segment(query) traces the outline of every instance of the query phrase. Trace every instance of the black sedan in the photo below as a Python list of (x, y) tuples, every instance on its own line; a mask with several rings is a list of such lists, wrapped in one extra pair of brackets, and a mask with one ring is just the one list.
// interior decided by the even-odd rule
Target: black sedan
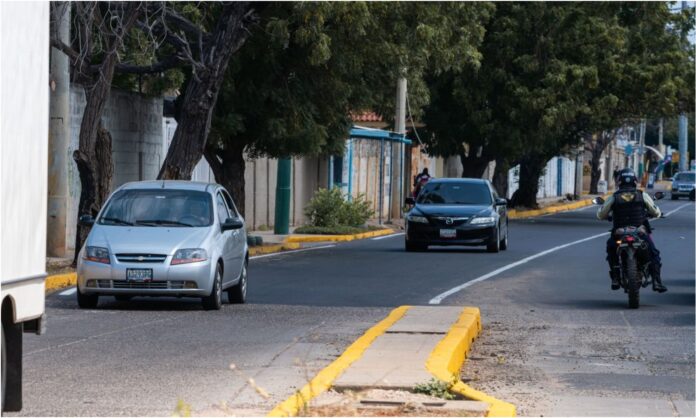
[(489, 253), (508, 249), (508, 232), (507, 203), (506, 199), (500, 198), (488, 180), (464, 178), (442, 178), (429, 181), (423, 188), (416, 199), (408, 198), (405, 203), (414, 206), (406, 215), (406, 226), (405, 245), (406, 251), (425, 250), (430, 245), (486, 246)]

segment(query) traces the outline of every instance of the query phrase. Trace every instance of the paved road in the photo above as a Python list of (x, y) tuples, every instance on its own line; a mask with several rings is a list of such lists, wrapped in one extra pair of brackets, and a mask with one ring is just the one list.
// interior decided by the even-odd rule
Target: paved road
[[(549, 249), (605, 232), (608, 226), (594, 220), (592, 208), (511, 223), (510, 250), (493, 255), (478, 249), (442, 249), (421, 253), (404, 253), (402, 236), (352, 242), (321, 249), (256, 259), (250, 263), (249, 305), (225, 305), (220, 312), (203, 312), (196, 301), (140, 298), (125, 304), (106, 297), (97, 310), (78, 310), (73, 295), (53, 294), (47, 300), (48, 333), (40, 337), (28, 336), (25, 345), (26, 407), (21, 415), (170, 415), (179, 399), (190, 405), (195, 413), (215, 414), (222, 403), (250, 414), (262, 413), (289, 395), (340, 353), (347, 345), (396, 306), (404, 304), (425, 305), (446, 291)], [(656, 236), (666, 260), (665, 276), (670, 292), (662, 296), (644, 292), (640, 311), (625, 310), (625, 295), (609, 291), (603, 252), (605, 237), (586, 241), (531, 260), (442, 299), (441, 304), (481, 306), (486, 330), (476, 349), (480, 351), (463, 371), (466, 378), (503, 398), (520, 403), (522, 412), (547, 415), (606, 393), (616, 397), (643, 398), (643, 387), (660, 387), (647, 394), (674, 407), (689, 408), (681, 399), (694, 400), (694, 205), (683, 201), (661, 203), (666, 212), (686, 205), (668, 219), (658, 221)], [(492, 383), (475, 376), (492, 377), (501, 376)], [(552, 381), (555, 393), (543, 389)], [(524, 399), (539, 399), (528, 407)], [(528, 380), (519, 384), (518, 374)]]

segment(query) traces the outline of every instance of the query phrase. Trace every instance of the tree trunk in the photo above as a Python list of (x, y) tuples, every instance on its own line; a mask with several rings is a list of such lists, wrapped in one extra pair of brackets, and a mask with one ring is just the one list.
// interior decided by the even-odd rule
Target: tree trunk
[(500, 197), (507, 198), (508, 190), (508, 177), (509, 165), (505, 161), (501, 160), (496, 160), (496, 166), (493, 178), (493, 184), (496, 190)]
[(543, 173), (546, 163), (546, 159), (538, 155), (529, 155), (520, 160), (520, 165), (519, 188), (513, 195), (510, 203), (514, 207), (538, 208), (538, 204), (536, 199), (539, 185), (539, 179)]
[(468, 156), (463, 152), (459, 154), (460, 160), (462, 164), (463, 169), (462, 176), (464, 178), (482, 178), (483, 175), (490, 161), (486, 156), (477, 157), (476, 155), (472, 155), (472, 152), (470, 151)]
[[(112, 138), (108, 131), (99, 125), (94, 149), (91, 155), (78, 149), (74, 151), (73, 156), (79, 172), (82, 189), (78, 209), (78, 220), (81, 215), (89, 215), (96, 217), (103, 204), (108, 197), (111, 189), (114, 168), (112, 156)], [(76, 265), (79, 252), (91, 229), (91, 227), (80, 225), (79, 220), (77, 226), (73, 265)]]
[(200, 62), (195, 67), (194, 72), (185, 92), (180, 120), (177, 127), (165, 160), (158, 175), (158, 179), (190, 179), (193, 170), (203, 155), (210, 130), (212, 115), (230, 58), (245, 42), (249, 34), (245, 25), (250, 7), (247, 2), (233, 2), (224, 6), (211, 41), (206, 47)]
[[(243, 217), (245, 213), (245, 171), (244, 146), (229, 146), (223, 149), (207, 146), (205, 152), (205, 157), (209, 164), (215, 176), (216, 182), (220, 184), (230, 192), (237, 208)], [(234, 140), (228, 140), (226, 144), (233, 144)]]
[(590, 194), (598, 194), (598, 182), (600, 178), (601, 174), (601, 167), (600, 169), (601, 161), (601, 156), (602, 152), (597, 150), (596, 146), (593, 150), (592, 148), (590, 164), (591, 168)]

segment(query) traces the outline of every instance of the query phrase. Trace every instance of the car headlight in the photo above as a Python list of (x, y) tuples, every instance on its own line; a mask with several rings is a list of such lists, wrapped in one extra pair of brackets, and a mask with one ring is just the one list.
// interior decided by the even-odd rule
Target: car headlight
[(414, 215), (409, 215), (407, 219), (411, 222), (422, 223), (428, 223), (428, 219), (426, 217)]
[(476, 217), (471, 220), (470, 224), (478, 225), (485, 224), (490, 224), (495, 223), (495, 218), (493, 217)]
[(184, 264), (205, 261), (207, 260), (207, 252), (203, 249), (198, 248), (194, 249), (181, 249), (176, 252), (171, 262), (172, 265)]
[(84, 259), (90, 261), (106, 264), (110, 264), (110, 257), (108, 248), (101, 247), (87, 246), (85, 252)]

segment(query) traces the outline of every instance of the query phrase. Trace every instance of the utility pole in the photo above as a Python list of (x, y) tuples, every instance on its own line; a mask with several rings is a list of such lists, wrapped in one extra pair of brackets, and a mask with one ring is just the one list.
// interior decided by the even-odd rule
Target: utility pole
[[(56, 49), (51, 47), (50, 68), (50, 82), (48, 162), (47, 236), (46, 248), (48, 256), (59, 257), (68, 257), (68, 239), (67, 223), (69, 199), (69, 179), (68, 168), (72, 161), (68, 154), (70, 141), (70, 80), (68, 56)], [(70, 46), (70, 2), (64, 2), (56, 4), (51, 17), (51, 31), (64, 43)]]
[(578, 146), (576, 155), (575, 180), (575, 199), (577, 200), (582, 196), (584, 183), (584, 172), (583, 174), (584, 156), (585, 151), (584, 138), (579, 146)]
[[(401, 142), (396, 146), (396, 152), (392, 154), (392, 159), (394, 154), (398, 154), (398, 165), (392, 160), (391, 166), (392, 174), (391, 178), (394, 179), (398, 178), (399, 183), (399, 187), (391, 187), (392, 192), (390, 197), (391, 203), (392, 218), (400, 218), (403, 201), (404, 192), (406, 188), (404, 168), (405, 156), (405, 144)], [(405, 77), (400, 77), (397, 81), (395, 123), (394, 132), (405, 135), (406, 131), (406, 105), (407, 81)]]
[[(663, 156), (664, 157), (666, 156), (664, 142), (663, 143), (664, 129), (664, 118), (660, 118), (659, 120), (658, 135), (658, 150)], [(658, 172), (657, 180), (662, 180), (663, 176), (664, 168)]]
[(637, 171), (639, 179), (642, 178), (644, 171), (645, 138), (646, 128), (646, 120), (642, 119), (640, 123), (640, 131), (639, 146), (637, 150), (638, 162), (638, 169)]
[(278, 159), (277, 170), (276, 200), (275, 203), (275, 211), (274, 234), (285, 235), (289, 233), (289, 219), (290, 203), (291, 189), (292, 167), (292, 160), (287, 158)]

